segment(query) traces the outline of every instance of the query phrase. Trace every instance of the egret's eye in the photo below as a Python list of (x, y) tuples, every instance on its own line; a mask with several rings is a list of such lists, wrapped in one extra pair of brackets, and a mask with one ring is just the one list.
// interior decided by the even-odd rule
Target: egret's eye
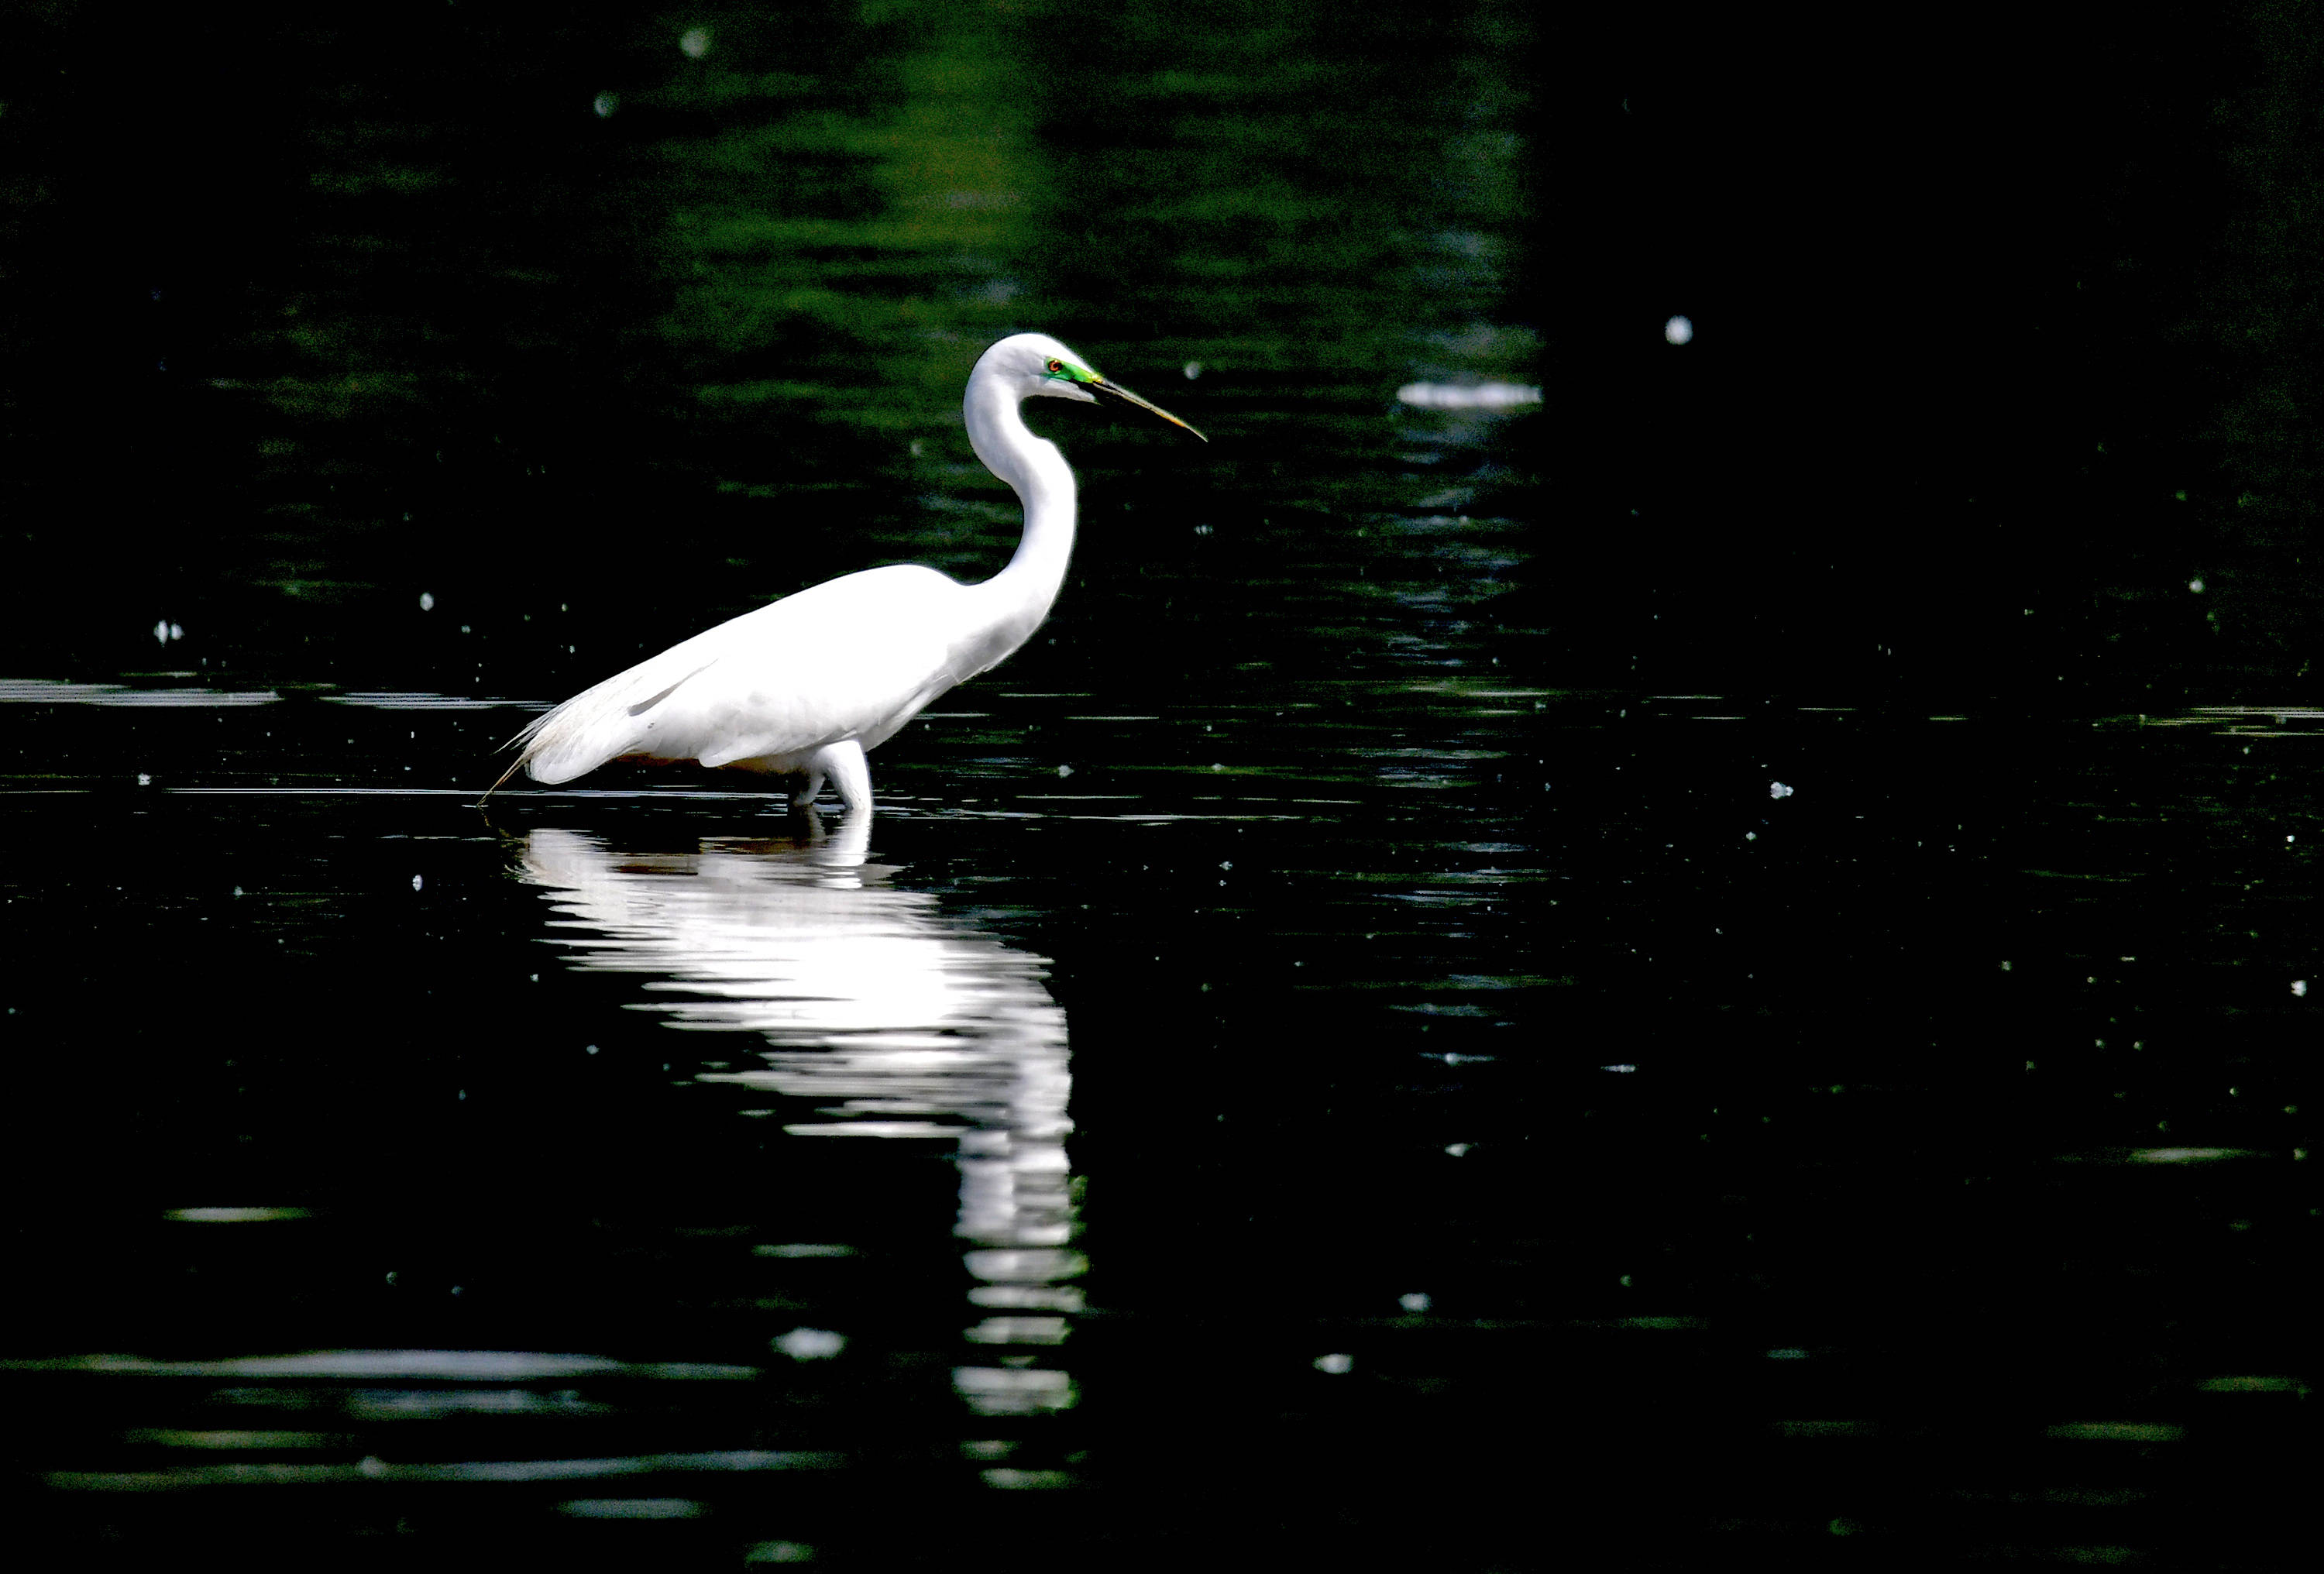
[(1056, 359), (1052, 359), (1047, 362), (1047, 370), (1052, 373), (1062, 373), (1065, 369), (1062, 361)]

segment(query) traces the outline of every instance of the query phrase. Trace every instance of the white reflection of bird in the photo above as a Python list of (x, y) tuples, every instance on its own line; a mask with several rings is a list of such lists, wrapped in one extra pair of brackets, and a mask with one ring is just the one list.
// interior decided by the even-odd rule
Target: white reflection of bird
[(512, 741), (523, 748), (495, 789), (521, 768), (540, 783), (563, 783), (618, 758), (680, 761), (807, 778), (794, 803), (809, 804), (828, 776), (851, 812), (869, 811), (872, 801), (865, 751), (886, 741), (933, 699), (1014, 653), (1046, 618), (1061, 587), (1075, 531), (1075, 481), (1058, 448), (1028, 430), (1018, 409), (1024, 398), (1047, 395), (1093, 403), (1101, 396), (1133, 405), (1193, 432), (1186, 423), (1100, 376), (1066, 347), (1047, 336), (1024, 333), (991, 345), (971, 373), (964, 402), (966, 427), (977, 457), (1019, 494), (1026, 516), (1020, 544), (1008, 566), (987, 581), (965, 585), (926, 566), (896, 565), (851, 574), (796, 594), (711, 629), (586, 690), (541, 716)]

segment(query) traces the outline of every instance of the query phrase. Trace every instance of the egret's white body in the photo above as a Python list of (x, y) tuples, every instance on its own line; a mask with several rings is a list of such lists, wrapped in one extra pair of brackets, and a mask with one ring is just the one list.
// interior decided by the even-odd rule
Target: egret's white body
[(568, 781), (615, 759), (680, 761), (808, 778), (796, 802), (809, 803), (828, 776), (852, 813), (869, 810), (872, 799), (865, 752), (889, 739), (933, 699), (1014, 653), (1049, 614), (1069, 563), (1076, 521), (1075, 479), (1060, 451), (1026, 428), (1019, 410), (1025, 397), (1056, 396), (1093, 403), (1100, 392), (1185, 424), (1098, 376), (1068, 349), (1047, 336), (1025, 334), (1001, 340), (983, 353), (969, 380), (963, 408), (976, 456), (1021, 498), (1024, 532), (1011, 561), (990, 580), (966, 585), (925, 566), (896, 565), (841, 576), (718, 625), (588, 689), (543, 715), (519, 735), (518, 768), (546, 785)]

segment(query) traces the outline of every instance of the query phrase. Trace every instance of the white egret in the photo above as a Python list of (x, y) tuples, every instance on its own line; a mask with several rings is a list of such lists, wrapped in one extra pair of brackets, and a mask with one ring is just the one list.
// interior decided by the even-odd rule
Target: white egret
[(541, 784), (564, 783), (619, 758), (805, 776), (794, 805), (807, 805), (829, 777), (853, 815), (872, 806), (866, 751), (884, 742), (933, 699), (1013, 654), (1049, 614), (1067, 566), (1075, 530), (1075, 478), (1058, 448), (1026, 428), (1019, 406), (1028, 397), (1047, 396), (1094, 403), (1101, 396), (1139, 408), (1193, 433), (1187, 423), (1102, 377), (1060, 342), (1041, 334), (1020, 334), (999, 341), (982, 354), (968, 381), (963, 410), (976, 456), (1019, 495), (1025, 513), (1021, 540), (1009, 565), (990, 579), (966, 585), (927, 566), (896, 565), (851, 574), (798, 593), (702, 632), (581, 693), (538, 718), (512, 741), (522, 750), (494, 788), (522, 769)]

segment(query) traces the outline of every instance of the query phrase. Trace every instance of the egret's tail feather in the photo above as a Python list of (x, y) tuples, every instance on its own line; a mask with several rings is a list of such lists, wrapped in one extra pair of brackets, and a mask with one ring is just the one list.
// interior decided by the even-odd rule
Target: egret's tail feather
[(545, 728), (565, 707), (559, 705), (536, 717), (512, 737), (501, 746), (503, 750), (520, 749), (518, 755), (484, 793), (479, 802), (479, 807), (520, 771), (527, 768), (540, 750), (540, 735)]
[(479, 801), (479, 808), (497, 791), (512, 778), (524, 764), (524, 758), (520, 755), (486, 790)]

